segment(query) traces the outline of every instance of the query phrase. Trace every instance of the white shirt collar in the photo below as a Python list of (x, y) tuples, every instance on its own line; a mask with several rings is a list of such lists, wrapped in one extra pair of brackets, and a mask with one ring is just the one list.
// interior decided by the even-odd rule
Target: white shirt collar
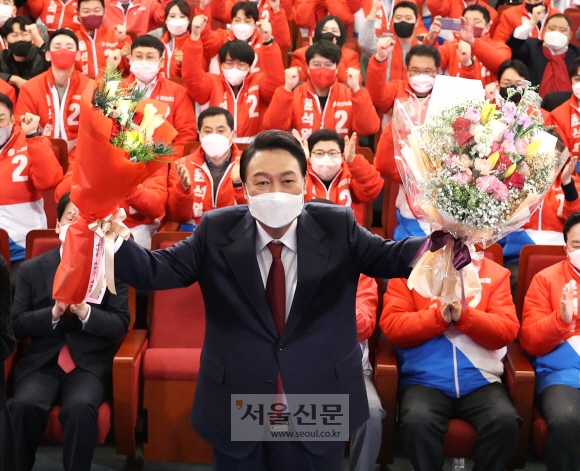
[[(282, 243), (288, 248), (294, 252), (298, 251), (297, 250), (297, 238), (296, 234), (297, 226), (297, 217), (292, 223), (284, 235), (278, 240)], [(256, 220), (257, 233), (256, 244), (256, 253), (260, 253), (271, 241), (276, 240), (269, 235), (267, 233), (258, 221)]]
[(158, 82), (158, 76), (153, 79), (154, 80), (147, 85), (146, 85), (141, 82), (135, 76), (135, 81), (137, 85), (137, 88), (141, 90), (147, 87), (147, 91), (146, 96), (149, 99)]

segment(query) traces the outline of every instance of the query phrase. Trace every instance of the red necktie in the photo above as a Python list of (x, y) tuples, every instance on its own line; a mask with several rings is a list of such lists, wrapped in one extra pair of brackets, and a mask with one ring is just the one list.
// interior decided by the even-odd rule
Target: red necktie
[[(70, 349), (67, 343), (61, 348), (59, 353), (58, 360), (58, 364), (65, 373), (69, 373), (76, 368), (76, 364), (73, 359), (71, 353)], [(65, 322), (69, 319), (71, 315), (70, 308), (67, 308), (63, 314)]]
[[(284, 267), (281, 258), (281, 253), (284, 246), (282, 243), (269, 242), (268, 246), (273, 258), (268, 275), (266, 286), (266, 294), (268, 303), (271, 310), (278, 334), (281, 336), (284, 329), (286, 316), (286, 305), (285, 276)], [(275, 391), (275, 403), (283, 403), (283, 393), (284, 395), (282, 380), (280, 373), (278, 373), (277, 381)]]

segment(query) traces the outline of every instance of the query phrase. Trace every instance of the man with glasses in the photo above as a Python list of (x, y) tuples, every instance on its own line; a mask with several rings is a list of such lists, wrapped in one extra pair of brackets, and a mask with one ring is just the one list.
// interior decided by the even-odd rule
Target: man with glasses
[(314, 132), (320, 129), (331, 129), (341, 136), (349, 136), (354, 132), (364, 136), (373, 134), (380, 129), (380, 121), (367, 90), (360, 86), (360, 69), (349, 68), (347, 72), (347, 86), (337, 82), (337, 67), (341, 57), (340, 47), (326, 40), (320, 40), (306, 50), (306, 59), (308, 66), (308, 81), (298, 86), (300, 71), (298, 67), (292, 67), (285, 71), (285, 84), (277, 89), (264, 116), (265, 129), (297, 130), (302, 140), (306, 139)]
[(514, 59), (521, 60), (528, 68), (530, 72), (530, 80), (533, 85), (539, 85), (539, 93), (543, 98), (549, 93), (559, 91), (571, 91), (571, 84), (568, 74), (568, 68), (576, 58), (580, 56), (580, 47), (570, 44), (570, 40), (572, 36), (572, 25), (570, 19), (562, 14), (557, 14), (550, 17), (546, 22), (541, 38), (528, 38), (527, 33), (540, 18), (535, 10), (529, 23), (517, 28), (507, 42), (512, 51)]
[(331, 129), (322, 129), (312, 134), (306, 141), (302, 141), (307, 156), (309, 155), (307, 172), (305, 202), (317, 198), (327, 199), (338, 205), (351, 207), (359, 224), (364, 225), (364, 214), (365, 204), (374, 201), (380, 193), (383, 187), (383, 181), (379, 173), (374, 166), (367, 161), (365, 157), (356, 153), (356, 132), (349, 138), (344, 138)]
[[(446, 75), (478, 80), (482, 81), (484, 85), (495, 81), (495, 75), (501, 63), (511, 57), (511, 51), (505, 43), (500, 43), (492, 40), (489, 33), (492, 24), (488, 9), (478, 4), (474, 4), (464, 9), (461, 21), (461, 28), (457, 37), (452, 41), (447, 41), (438, 47), (441, 54), (441, 68)], [(431, 26), (426, 42), (436, 46), (441, 27), (440, 17), (436, 16)]]
[[(490, 83), (485, 87), (487, 100), (494, 102), (498, 93), (505, 99), (508, 99), (508, 89), (512, 88), (516, 89), (525, 85), (525, 81), (529, 81), (529, 71), (526, 65), (522, 62), (516, 59), (511, 59), (503, 62), (498, 69), (497, 77), (497, 81)], [(517, 104), (521, 98), (521, 93), (516, 93), (511, 96), (510, 100)]]

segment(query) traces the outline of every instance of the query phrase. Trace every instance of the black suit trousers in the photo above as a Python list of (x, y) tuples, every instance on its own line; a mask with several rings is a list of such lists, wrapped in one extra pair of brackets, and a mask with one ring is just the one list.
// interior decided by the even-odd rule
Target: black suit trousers
[(35, 461), (35, 454), (48, 422), (48, 414), (55, 405), (60, 404), (61, 408), (59, 418), (63, 431), (63, 462), (65, 471), (90, 471), (92, 459), (97, 440), (98, 407), (106, 400), (107, 394), (106, 387), (98, 377), (91, 373), (78, 368), (67, 374), (57, 365), (56, 360), (24, 377), (16, 384), (15, 392), (8, 405), (13, 420), (18, 459), (19, 471), (31, 471)]

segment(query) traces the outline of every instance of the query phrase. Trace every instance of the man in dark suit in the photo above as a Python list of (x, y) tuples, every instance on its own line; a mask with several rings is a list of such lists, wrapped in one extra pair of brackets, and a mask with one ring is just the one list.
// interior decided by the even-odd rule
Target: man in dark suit
[(355, 302), (360, 272), (372, 277), (407, 277), (410, 272), (409, 264), (424, 238), (407, 239), (396, 243), (371, 234), (358, 225), (350, 209), (314, 203), (303, 204), (306, 158), (300, 143), (289, 134), (281, 131), (265, 131), (242, 154), (239, 171), (249, 207), (243, 205), (219, 209), (206, 213), (193, 235), (169, 249), (149, 252), (130, 240), (121, 243), (116, 254), (116, 268), (119, 278), (140, 289), (167, 289), (187, 286), (197, 281), (202, 289), (206, 312), (206, 330), (191, 421), (197, 432), (213, 446), (216, 470), (327, 471), (342, 470), (344, 441), (274, 441), (256, 442), (231, 440), (231, 394), (240, 394), (344, 394), (349, 394), (349, 434), (358, 429), (369, 416), (356, 323)]
[[(62, 426), (64, 446), (63, 455), (64, 469), (68, 471), (89, 471), (97, 438), (98, 407), (111, 395), (112, 363), (120, 339), (126, 334), (130, 319), (128, 304), (128, 286), (124, 283), (116, 283), (117, 296), (106, 293), (100, 305), (83, 303), (69, 306), (52, 299), (52, 284), (61, 256), (60, 247), (23, 263), (20, 267), (14, 302), (11, 313), (14, 332), (17, 338), (30, 337), (31, 342), (15, 366), (15, 392), (8, 405), (14, 425), (18, 457), (18, 470), (30, 471), (34, 464), (36, 451), (48, 421), (48, 415), (53, 406), (60, 404), (61, 408), (59, 418)], [(61, 199), (57, 208), (58, 218), (56, 230), (62, 240), (77, 211), (67, 193)]]

